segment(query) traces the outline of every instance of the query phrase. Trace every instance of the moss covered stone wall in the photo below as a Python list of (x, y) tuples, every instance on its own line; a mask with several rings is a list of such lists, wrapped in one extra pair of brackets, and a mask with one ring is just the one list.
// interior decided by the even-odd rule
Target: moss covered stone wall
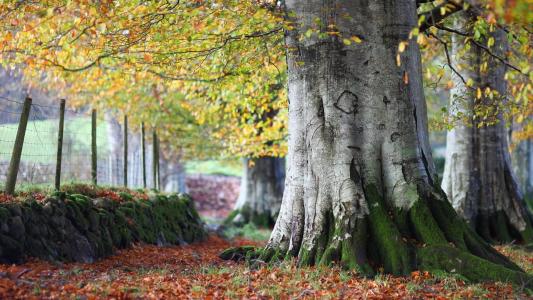
[(141, 242), (160, 245), (169, 245), (189, 243), (203, 239), (206, 235), (201, 221), (188, 195), (153, 195), (144, 199), (136, 199), (128, 193), (120, 193), (120, 200), (101, 197), (90, 197), (80, 194), (56, 193), (40, 201), (33, 199), (0, 203), (0, 263), (18, 263), (30, 256), (48, 260), (91, 262), (98, 258), (113, 254), (115, 249), (125, 248), (136, 242)]

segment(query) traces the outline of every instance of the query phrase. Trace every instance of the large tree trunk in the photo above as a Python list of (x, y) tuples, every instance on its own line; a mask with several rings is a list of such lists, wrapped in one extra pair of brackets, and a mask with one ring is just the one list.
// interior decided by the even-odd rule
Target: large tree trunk
[[(402, 66), (395, 65), (399, 41), (408, 40), (409, 31), (417, 25), (416, 0), (339, 1), (286, 0), (286, 10), (296, 29), (287, 32), (289, 105), (289, 144), (285, 190), (279, 216), (270, 239), (260, 258), (266, 261), (296, 256), (301, 265), (339, 263), (348, 268), (357, 268), (368, 273), (381, 269), (387, 273), (406, 274), (416, 269), (441, 270), (460, 273), (471, 279), (492, 279), (523, 280), (527, 275), (486, 243), (457, 215), (434, 180), (435, 173), (428, 143), (427, 118), (422, 86), (420, 55), (416, 42), (411, 42), (402, 56)], [(356, 35), (363, 40), (360, 44), (345, 45), (342, 39), (333, 34), (325, 38), (306, 37), (305, 32), (318, 24), (322, 32), (331, 31), (333, 26), (346, 38)], [(221, 256), (228, 257), (230, 250)]]
[[(503, 101), (506, 94), (505, 65), (487, 55), (486, 51), (473, 44), (468, 52), (459, 54), (460, 49), (464, 47), (464, 39), (454, 35), (453, 46), (456, 58), (461, 58), (465, 80), (469, 78), (482, 90), (489, 88), (500, 94), (492, 98), (485, 96), (476, 101), (476, 88), (467, 87), (458, 76), (455, 76), (455, 86), (451, 93), (451, 105), (453, 113), (465, 116), (454, 129), (448, 132), (446, 161), (442, 187), (456, 211), (484, 238), (490, 242), (510, 242), (514, 240), (525, 242), (533, 241), (533, 231), (531, 227), (531, 218), (526, 209), (524, 200), (512, 167), (508, 146), (505, 122), (497, 105)], [(498, 29), (490, 35), (496, 40), (491, 50), (498, 55), (505, 56), (508, 46), (505, 32)], [(463, 12), (455, 27), (470, 33), (476, 16), (468, 12)], [(482, 116), (475, 116), (475, 105), (492, 108)], [(481, 66), (486, 61), (489, 68), (485, 71), (481, 71)]]
[(283, 183), (285, 179), (285, 167), (284, 158), (270, 157), (261, 157), (252, 160), (252, 164), (249, 159), (243, 159), (243, 173), (239, 197), (234, 210), (237, 214), (232, 222), (239, 224), (252, 223), (261, 227), (270, 227), (274, 225), (280, 209), (283, 192)]

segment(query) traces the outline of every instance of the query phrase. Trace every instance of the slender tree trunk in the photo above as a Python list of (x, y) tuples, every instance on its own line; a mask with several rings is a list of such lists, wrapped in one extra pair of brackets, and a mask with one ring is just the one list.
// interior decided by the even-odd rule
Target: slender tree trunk
[(252, 159), (252, 164), (249, 159), (243, 159), (243, 173), (239, 197), (235, 207), (236, 216), (232, 221), (237, 224), (252, 223), (261, 227), (270, 227), (274, 225), (280, 209), (283, 192), (283, 183), (285, 179), (285, 164), (283, 158), (269, 157), (261, 157), (256, 159)]
[[(475, 86), (484, 91), (489, 88), (499, 94), (492, 97), (484, 96), (476, 101), (477, 88), (468, 88), (459, 78), (455, 78), (455, 87), (451, 92), (451, 107), (455, 107), (454, 113), (460, 113), (465, 117), (447, 136), (447, 154), (442, 186), (454, 208), (483, 238), (490, 242), (509, 242), (516, 240), (523, 242), (533, 241), (533, 230), (531, 226), (531, 217), (526, 210), (525, 203), (512, 167), (508, 146), (505, 123), (498, 106), (504, 99), (506, 94), (506, 83), (504, 78), (506, 67), (498, 61), (489, 57), (485, 51), (473, 44), (465, 54), (459, 52), (464, 46), (464, 39), (454, 35), (453, 46), (456, 58), (461, 57), (465, 76), (475, 82)], [(508, 47), (505, 31), (498, 29), (490, 35), (496, 40), (491, 50), (504, 57)], [(454, 27), (470, 32), (476, 16), (464, 11)], [(478, 104), (490, 109), (481, 116), (476, 116), (475, 108)], [(481, 66), (486, 61), (488, 69), (483, 72)]]
[[(461, 220), (434, 179), (435, 173), (428, 143), (427, 118), (422, 86), (420, 55), (416, 42), (412, 41), (402, 55), (400, 68), (395, 64), (399, 42), (408, 40), (410, 30), (417, 26), (416, 1), (410, 0), (340, 1), (286, 0), (287, 16), (296, 28), (287, 33), (289, 106), (289, 144), (285, 190), (279, 216), (266, 248), (260, 252), (260, 259), (266, 261), (294, 257), (303, 265), (339, 263), (348, 268), (357, 268), (367, 273), (380, 269), (388, 273), (407, 274), (415, 269), (455, 271), (473, 280), (486, 279), (524, 280), (527, 275), (486, 243)], [(358, 36), (363, 42), (347, 45), (336, 35), (306, 37), (305, 32), (315, 25), (323, 32), (331, 31), (333, 26), (345, 37)], [(229, 257), (233, 250), (227, 250), (221, 257)]]

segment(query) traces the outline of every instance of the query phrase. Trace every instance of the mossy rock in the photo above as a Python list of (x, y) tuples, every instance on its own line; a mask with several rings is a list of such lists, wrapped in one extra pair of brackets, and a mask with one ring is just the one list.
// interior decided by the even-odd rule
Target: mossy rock
[(72, 200), (79, 205), (81, 209), (88, 209), (92, 204), (92, 202), (90, 198), (84, 195), (78, 194), (73, 194), (66, 197), (71, 200)]
[(16, 216), (21, 216), (22, 214), (22, 207), (20, 204), (14, 203), (8, 203), (3, 206), (9, 210), (11, 215)]
[(0, 206), (0, 222), (3, 221), (7, 220), (11, 215), (11, 213), (9, 209), (5, 207)]
[(20, 261), (26, 255), (38, 257), (45, 259), (90, 262), (96, 258), (111, 255), (115, 248), (125, 248), (136, 242), (167, 245), (201, 240), (206, 234), (192, 200), (186, 195), (151, 195), (149, 200), (136, 199), (124, 190), (119, 190), (124, 201), (119, 202), (101, 198), (94, 199), (82, 194), (56, 193), (42, 202), (38, 202), (31, 199), (20, 203), (4, 203), (0, 205), (0, 260), (7, 262)]
[(13, 262), (19, 262), (23, 258), (24, 248), (24, 244), (20, 240), (16, 240), (9, 236), (8, 235), (0, 234), (0, 244), (2, 248), (2, 256), (0, 259), (0, 261), (8, 263)]
[(124, 192), (120, 192), (119, 195), (122, 199), (124, 201), (133, 201), (134, 199), (134, 198), (131, 194)]
[(79, 230), (83, 232), (87, 232), (89, 228), (89, 222), (86, 218), (84, 214), (80, 209), (79, 205), (74, 201), (68, 201), (67, 203), (66, 201), (67, 207), (67, 216), (75, 227), (79, 229)]
[(29, 250), (27, 250), (27, 255), (30, 256), (42, 258), (46, 258), (49, 255), (47, 250), (48, 250), (38, 237), (32, 237), (25, 240), (25, 248)]
[(93, 208), (94, 209), (91, 209), (88, 215), (89, 227), (89, 229), (93, 232), (98, 232), (100, 229), (100, 216), (97, 210)]

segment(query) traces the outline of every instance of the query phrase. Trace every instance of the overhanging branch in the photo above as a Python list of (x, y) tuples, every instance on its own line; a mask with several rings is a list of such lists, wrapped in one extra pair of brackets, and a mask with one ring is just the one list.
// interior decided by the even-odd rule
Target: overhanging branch
[(433, 37), (442, 44), (444, 48), (445, 54), (449, 68), (459, 77), (464, 84), (464, 85), (468, 87), (468, 86), (463, 76), (453, 67), (449, 53), (448, 44), (448, 43), (436, 35), (432, 33), (429, 33), (429, 35)]
[(528, 74), (523, 73), (519, 68), (513, 65), (506, 60), (500, 56), (494, 53), (486, 46), (480, 43), (473, 39), (473, 37), (466, 33), (455, 29), (446, 27), (442, 25), (436, 25), (435, 27), (441, 30), (446, 31), (466, 37), (469, 37), (468, 41), (472, 43), (483, 50), (492, 57), (496, 59), (506, 66), (524, 75), (528, 76)]
[(429, 28), (436, 25), (446, 18), (455, 13), (463, 9), (463, 1), (459, 0), (450, 0), (436, 7), (430, 11), (419, 15), (419, 18), (424, 15), (424, 21), (420, 24), (419, 31), (424, 32)]

